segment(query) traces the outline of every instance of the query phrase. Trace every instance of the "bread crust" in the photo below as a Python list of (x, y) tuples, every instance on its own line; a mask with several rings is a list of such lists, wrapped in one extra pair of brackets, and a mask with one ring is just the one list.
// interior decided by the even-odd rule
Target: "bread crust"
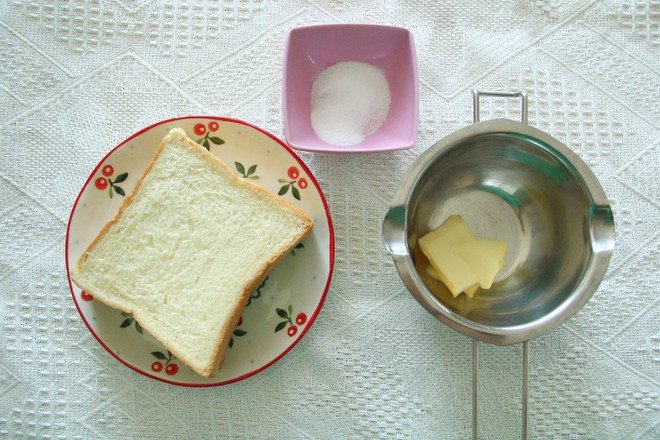
[[(72, 279), (78, 286), (103, 303), (111, 307), (131, 314), (142, 327), (184, 364), (203, 376), (209, 378), (214, 377), (218, 369), (222, 367), (230, 339), (250, 296), (261, 284), (270, 273), (299, 242), (310, 233), (313, 227), (313, 221), (306, 213), (283, 199), (274, 195), (260, 186), (248, 180), (240, 179), (224, 162), (188, 137), (184, 130), (179, 127), (171, 130), (162, 140), (147, 167), (136, 183), (132, 191), (124, 200), (115, 216), (105, 225), (79, 258), (71, 273)], [(230, 317), (215, 337), (218, 342), (212, 356), (212, 360), (206, 368), (200, 369), (188, 358), (169, 344), (166, 338), (151, 329), (149, 323), (140, 316), (140, 310), (126, 307), (109, 297), (92, 289), (77, 279), (76, 272), (86, 261), (90, 253), (98, 243), (122, 217), (127, 207), (131, 204), (138, 193), (144, 180), (150, 173), (166, 145), (170, 143), (175, 135), (180, 136), (187, 146), (223, 173), (229, 175), (234, 185), (242, 185), (262, 194), (296, 214), (302, 221), (304, 226), (300, 233), (292, 239), (283, 252), (274, 256), (260, 268), (256, 272), (256, 276), (244, 287), (237, 305), (231, 312)]]

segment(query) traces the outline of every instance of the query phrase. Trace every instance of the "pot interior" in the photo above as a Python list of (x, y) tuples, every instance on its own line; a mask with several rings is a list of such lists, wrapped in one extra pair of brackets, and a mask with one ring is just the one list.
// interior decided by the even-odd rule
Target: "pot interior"
[[(552, 147), (526, 135), (515, 133), (489, 133), (464, 138), (442, 149), (422, 171), (410, 194), (406, 212), (406, 234), (411, 259), (419, 277), (430, 291), (446, 306), (470, 320), (486, 326), (503, 327), (524, 325), (547, 316), (579, 292), (577, 288), (589, 266), (592, 255), (590, 240), (590, 217), (593, 205), (584, 181), (570, 162)], [(480, 290), (471, 301), (463, 293), (454, 299), (444, 285), (427, 276), (425, 268), (428, 262), (418, 247), (417, 239), (440, 225), (452, 214), (460, 214), (478, 238), (493, 238), (507, 241), (506, 260), (490, 290)]]

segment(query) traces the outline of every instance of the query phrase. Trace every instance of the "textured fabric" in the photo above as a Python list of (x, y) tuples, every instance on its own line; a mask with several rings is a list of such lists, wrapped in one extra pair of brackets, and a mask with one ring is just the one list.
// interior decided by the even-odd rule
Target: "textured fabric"
[[(653, 0), (366, 1), (168, 0), (11, 0), (0, 3), (0, 129), (4, 135), (0, 159), (0, 436), (8, 438), (98, 439), (281, 438), (320, 439), (454, 439), (471, 437), (471, 340), (442, 324), (419, 307), (402, 284), (381, 242), (381, 222), (402, 174), (420, 153), (444, 136), (472, 122), (471, 90), (524, 89), (529, 94), (529, 123), (567, 144), (593, 169), (613, 205), (617, 234), (616, 248), (606, 278), (590, 302), (569, 322), (530, 343), (529, 433), (531, 438), (660, 439), (660, 130), (660, 2)], [(111, 148), (136, 131), (159, 120), (186, 114), (223, 115), (245, 120), (284, 138), (281, 114), (281, 69), (287, 32), (299, 25), (342, 22), (389, 24), (409, 28), (415, 37), (420, 81), (420, 115), (417, 145), (411, 150), (386, 154), (342, 155), (299, 153), (320, 182), (332, 213), (336, 236), (336, 265), (327, 300), (314, 326), (298, 345), (274, 366), (244, 381), (218, 388), (192, 389), (168, 385), (134, 373), (107, 353), (82, 323), (69, 292), (64, 257), (66, 225), (73, 202), (92, 169)], [(514, 439), (520, 437), (521, 347), (480, 346), (480, 439)], [(483, 104), (481, 118), (518, 117), (516, 104), (494, 99)]]

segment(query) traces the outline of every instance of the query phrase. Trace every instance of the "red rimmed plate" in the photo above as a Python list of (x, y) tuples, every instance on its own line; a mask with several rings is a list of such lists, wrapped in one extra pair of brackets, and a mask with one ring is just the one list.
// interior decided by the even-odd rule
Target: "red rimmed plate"
[(278, 194), (310, 215), (314, 221), (313, 231), (274, 269), (265, 281), (252, 295), (231, 340), (224, 364), (214, 378), (205, 378), (192, 371), (169, 353), (130, 316), (97, 301), (68, 279), (74, 301), (85, 324), (103, 347), (122, 363), (141, 374), (168, 383), (184, 386), (218, 386), (238, 381), (256, 374), (276, 362), (297, 344), (313, 323), (323, 304), (330, 284), (334, 262), (334, 236), (331, 216), (324, 196), (313, 174), (292, 150), (274, 136), (257, 127), (235, 119), (207, 116), (192, 116), (165, 120), (149, 126), (130, 137), (109, 152), (93, 170), (74, 204), (68, 224), (66, 242), (67, 273), (106, 223), (115, 216), (125, 196), (129, 194), (149, 163), (160, 141), (172, 128), (181, 127), (194, 139), (228, 164), (240, 177), (251, 180), (274, 194)]

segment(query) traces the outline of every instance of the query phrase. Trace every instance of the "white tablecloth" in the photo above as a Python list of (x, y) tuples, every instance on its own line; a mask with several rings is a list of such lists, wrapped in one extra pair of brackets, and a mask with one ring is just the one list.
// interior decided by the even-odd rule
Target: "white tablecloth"
[[(168, 0), (8, 0), (0, 5), (0, 278), (0, 437), (69, 439), (272, 438), (349, 438), (454, 439), (471, 437), (471, 340), (438, 322), (417, 304), (402, 284), (381, 242), (381, 222), (401, 175), (420, 153), (449, 133), (471, 123), (471, 89), (498, 90), (523, 89), (530, 95), (529, 123), (566, 143), (591, 167), (605, 189), (614, 211), (617, 235), (616, 248), (605, 279), (591, 301), (569, 322), (530, 343), (529, 433), (531, 438), (660, 439), (660, 234), (660, 2), (653, 0), (366, 1)], [(223, 387), (196, 389), (173, 386), (144, 377), (125, 367), (103, 349), (81, 321), (69, 292), (64, 256), (66, 226), (73, 202), (93, 167), (113, 147), (134, 132), (159, 120), (186, 114), (214, 114), (242, 119), (282, 137), (281, 98), (283, 49), (288, 31), (300, 25), (341, 22), (390, 24), (411, 29), (416, 43), (420, 82), (420, 117), (417, 144), (412, 150), (378, 155), (299, 154), (318, 179), (330, 205), (336, 235), (336, 265), (327, 300), (316, 322), (299, 344), (276, 364), (249, 379)], [(480, 439), (511, 439), (520, 437), (521, 346), (498, 347), (481, 344)], [(509, 115), (507, 102), (484, 108), (483, 118)]]

